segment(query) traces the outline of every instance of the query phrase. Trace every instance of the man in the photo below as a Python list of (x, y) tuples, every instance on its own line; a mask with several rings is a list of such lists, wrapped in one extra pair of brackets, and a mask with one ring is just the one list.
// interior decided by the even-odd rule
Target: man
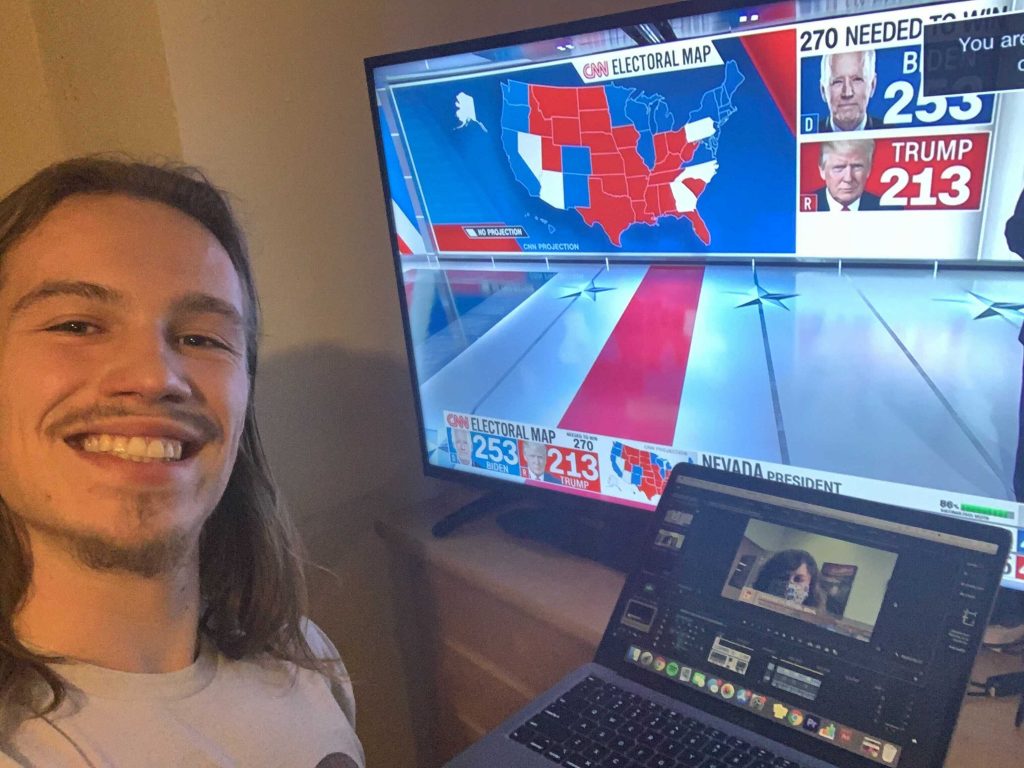
[(863, 130), (883, 127), (882, 121), (867, 114), (867, 107), (877, 85), (875, 66), (876, 55), (873, 49), (823, 55), (821, 62), (820, 91), (822, 99), (829, 108), (829, 116), (819, 121), (819, 132), (830, 132)]
[(867, 139), (855, 140), (840, 140), (824, 142), (819, 146), (819, 172), (825, 186), (815, 191), (817, 199), (816, 211), (842, 211), (877, 210), (881, 209), (879, 197), (865, 190), (865, 184), (870, 174), (874, 151), (874, 141)]
[(360, 766), (364, 755), (354, 732), (351, 686), (330, 642), (305, 618), (305, 587), (292, 528), (281, 512), (257, 432), (253, 396), (259, 326), (258, 303), (243, 238), (223, 197), (195, 172), (84, 158), (50, 166), (0, 202), (0, 766)]
[(547, 446), (543, 443), (525, 440), (520, 442), (522, 449), (523, 458), (525, 463), (521, 469), (524, 476), (533, 480), (544, 480), (549, 479), (545, 476), (547, 461)]
[(463, 428), (451, 428), (452, 442), (454, 449), (451, 453), (453, 461), (463, 465), (472, 465), (471, 444), (470, 434), (468, 430)]

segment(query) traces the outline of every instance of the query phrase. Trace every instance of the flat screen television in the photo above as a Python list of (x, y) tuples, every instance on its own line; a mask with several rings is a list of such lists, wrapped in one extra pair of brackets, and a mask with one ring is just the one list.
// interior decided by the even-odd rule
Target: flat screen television
[(996, 0), (925, 4), (883, 0), (787, 0), (751, 5), (696, 1), (368, 59), (366, 65), (426, 472), (531, 493), (596, 500), (618, 509), (653, 510), (672, 465), (687, 462), (983, 521), (1018, 533), (1003, 583), (1024, 589), (1024, 476), (1021, 441), (1024, 257), (1024, 2)]

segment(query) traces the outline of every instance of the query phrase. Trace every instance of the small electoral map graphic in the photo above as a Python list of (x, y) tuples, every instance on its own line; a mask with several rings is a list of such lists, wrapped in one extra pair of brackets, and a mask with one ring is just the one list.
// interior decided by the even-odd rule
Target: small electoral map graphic
[(660, 456), (656, 453), (626, 445), (619, 441), (614, 441), (610, 454), (612, 469), (616, 476), (623, 479), (650, 500), (660, 497), (675, 462)]

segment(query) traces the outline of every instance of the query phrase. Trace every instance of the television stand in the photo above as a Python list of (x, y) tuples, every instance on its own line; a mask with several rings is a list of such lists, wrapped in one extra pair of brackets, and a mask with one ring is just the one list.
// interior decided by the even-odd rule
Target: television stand
[(461, 506), (441, 519), (433, 525), (431, 531), (434, 536), (440, 538), (447, 536), (464, 525), (487, 515), (493, 511), (508, 504), (514, 497), (510, 494), (502, 491), (494, 490), (485, 493), (479, 497)]
[(543, 542), (565, 552), (589, 559), (624, 573), (632, 571), (640, 557), (647, 526), (637, 524), (636, 519), (610, 513), (600, 514), (573, 508), (564, 509), (535, 506), (523, 506), (498, 514), (497, 523), (503, 531), (516, 537)]
[(638, 515), (571, 503), (543, 504), (522, 499), (518, 494), (494, 490), (486, 493), (449, 513), (431, 527), (433, 537), (443, 538), (467, 524), (496, 512), (498, 526), (510, 535), (547, 544), (565, 552), (597, 562), (627, 574), (639, 559), (647, 526), (638, 522)]

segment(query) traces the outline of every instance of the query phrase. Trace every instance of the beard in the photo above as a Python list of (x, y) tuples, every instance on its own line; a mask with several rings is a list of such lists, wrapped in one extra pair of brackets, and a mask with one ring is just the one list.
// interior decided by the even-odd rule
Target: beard
[[(147, 532), (127, 541), (112, 534), (78, 529), (60, 522), (29, 516), (19, 516), (13, 515), (26, 529), (50, 540), (84, 566), (92, 570), (109, 573), (117, 573), (151, 579), (174, 572), (186, 561), (192, 551), (194, 537), (188, 531), (176, 528)], [(160, 495), (135, 493), (122, 498), (126, 518), (137, 522), (144, 531), (146, 521), (156, 516), (161, 504)], [(0, 512), (9, 511), (0, 500)]]
[(66, 537), (65, 541), (72, 555), (84, 565), (96, 571), (127, 574), (150, 579), (175, 571), (185, 559), (190, 547), (189, 538), (182, 532), (171, 532), (160, 537), (137, 543), (126, 543), (114, 541), (100, 535), (84, 534)]

